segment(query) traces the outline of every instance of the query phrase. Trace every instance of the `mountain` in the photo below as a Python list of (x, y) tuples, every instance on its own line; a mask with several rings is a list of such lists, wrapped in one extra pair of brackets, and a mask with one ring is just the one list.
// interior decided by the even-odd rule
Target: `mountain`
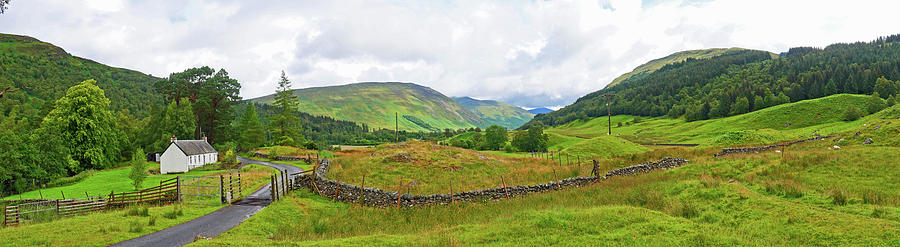
[(485, 125), (497, 125), (508, 128), (514, 129), (529, 121), (533, 116), (535, 115), (517, 106), (503, 102), (492, 100), (479, 100), (468, 97), (454, 97), (452, 99), (464, 107), (478, 115), (485, 123)]
[(30, 118), (31, 125), (36, 125), (56, 100), (62, 96), (69, 87), (88, 79), (95, 79), (110, 100), (112, 111), (127, 110), (137, 117), (148, 116), (151, 106), (163, 104), (162, 96), (154, 92), (152, 85), (158, 78), (132, 70), (112, 67), (89, 60), (71, 55), (61, 48), (31, 37), (8, 34), (0, 34), (0, 85), (0, 91), (8, 87), (19, 91), (4, 93), (0, 101), (0, 118), (14, 112), (18, 112), (18, 117)]
[(545, 114), (549, 113), (554, 111), (553, 110), (548, 108), (542, 107), (538, 108), (535, 108), (527, 111), (529, 112), (536, 115), (537, 114)]
[(665, 65), (653, 72), (631, 77), (620, 83), (583, 96), (574, 103), (554, 112), (537, 116), (521, 128), (539, 124), (546, 125), (558, 125), (581, 119), (585, 120), (606, 114), (606, 99), (601, 95), (610, 94), (615, 95), (610, 107), (612, 114), (623, 115), (683, 117), (688, 121), (727, 117), (741, 114), (781, 104), (845, 93), (854, 94), (871, 94), (877, 90), (885, 98), (897, 93), (890, 84), (900, 79), (900, 35), (892, 35), (868, 42), (840, 43), (830, 45), (824, 48), (802, 47), (791, 48), (786, 52), (774, 57), (770, 52), (751, 50), (729, 50), (717, 56), (704, 59), (687, 58), (682, 62)]
[[(486, 125), (478, 115), (462, 106), (448, 97), (430, 88), (411, 83), (389, 82), (365, 82), (346, 85), (297, 89), (292, 92), (299, 97), (300, 105), (300, 111), (314, 115), (328, 116), (336, 119), (366, 124), (371, 129), (378, 129), (382, 128), (395, 129), (395, 113), (399, 113), (399, 126), (401, 130), (414, 131), (435, 131), (447, 128), (452, 129), (469, 128)], [(256, 103), (268, 104), (273, 101), (274, 94), (249, 100)]]
[(690, 58), (691, 59), (705, 59), (719, 56), (729, 51), (743, 50), (743, 48), (711, 48), (713, 49), (691, 50), (677, 52), (662, 58), (652, 60), (637, 67), (632, 71), (621, 75), (613, 80), (606, 88), (628, 81), (633, 78), (640, 78), (656, 71), (666, 65), (683, 62)]

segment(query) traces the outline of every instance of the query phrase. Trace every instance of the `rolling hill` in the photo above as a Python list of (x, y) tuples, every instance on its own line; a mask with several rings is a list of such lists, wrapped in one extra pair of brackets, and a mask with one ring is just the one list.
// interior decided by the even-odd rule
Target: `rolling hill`
[(160, 79), (137, 71), (112, 67), (87, 59), (74, 56), (57, 46), (26, 36), (7, 34), (0, 34), (0, 90), (9, 87), (20, 91), (4, 94), (0, 104), (0, 113), (5, 114), (16, 111), (38, 121), (43, 117), (40, 113), (40, 109), (51, 106), (55, 100), (62, 96), (69, 87), (88, 79), (95, 79), (98, 86), (104, 90), (111, 103), (112, 111), (128, 110), (137, 117), (148, 116), (151, 106), (162, 104), (163, 99), (161, 95), (153, 92), (152, 82)]
[[(448, 97), (430, 88), (411, 83), (389, 82), (364, 82), (345, 85), (299, 89), (294, 90), (294, 94), (299, 97), (301, 112), (332, 117), (339, 120), (343, 120), (366, 124), (372, 129), (388, 128), (392, 130), (395, 126), (395, 113), (399, 113), (399, 126), (401, 130), (414, 131), (435, 131), (447, 128), (453, 129), (470, 128), (487, 124), (477, 114), (467, 109)], [(258, 98), (251, 99), (252, 102), (265, 104), (272, 103), (274, 94)]]
[(452, 99), (467, 109), (478, 115), (485, 123), (485, 125), (498, 125), (507, 128), (514, 129), (529, 121), (533, 116), (535, 115), (517, 106), (503, 102), (491, 100), (480, 100), (467, 97), (454, 97)]

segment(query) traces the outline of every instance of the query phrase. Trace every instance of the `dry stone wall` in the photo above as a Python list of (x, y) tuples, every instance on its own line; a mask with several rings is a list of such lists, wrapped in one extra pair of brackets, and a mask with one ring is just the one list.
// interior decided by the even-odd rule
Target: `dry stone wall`
[[(312, 174), (301, 174), (292, 179), (294, 189), (304, 188), (314, 191), (320, 195), (328, 197), (338, 201), (383, 207), (394, 206), (403, 206), (407, 207), (434, 204), (446, 204), (457, 201), (474, 201), (499, 200), (534, 193), (538, 193), (574, 187), (581, 187), (600, 180), (604, 180), (616, 176), (627, 176), (659, 170), (671, 169), (685, 164), (689, 161), (682, 158), (671, 158), (667, 157), (655, 162), (648, 162), (610, 171), (603, 176), (575, 177), (566, 178), (561, 180), (543, 184), (531, 185), (520, 185), (462, 192), (452, 194), (412, 195), (355, 185), (329, 179), (324, 176), (328, 171), (331, 161), (327, 159), (322, 159), (316, 171)], [(594, 170), (599, 170), (598, 166), (595, 164)]]
[(256, 157), (258, 157), (279, 161), (302, 161), (308, 163), (313, 163), (310, 161), (314, 159), (305, 157), (283, 156), (278, 156), (270, 157), (270, 155), (263, 153), (255, 152), (252, 154)]
[(805, 139), (797, 140), (782, 144), (776, 144), (764, 146), (754, 147), (729, 148), (725, 148), (720, 152), (713, 155), (716, 157), (730, 155), (734, 154), (749, 153), (757, 153), (781, 147), (793, 145), (793, 144), (816, 140), (823, 140), (832, 136), (818, 136)]

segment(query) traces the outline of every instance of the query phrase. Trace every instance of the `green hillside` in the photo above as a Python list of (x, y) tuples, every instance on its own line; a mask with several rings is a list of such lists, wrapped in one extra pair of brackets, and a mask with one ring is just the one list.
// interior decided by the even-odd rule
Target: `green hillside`
[[(761, 144), (811, 137), (815, 133), (826, 135), (848, 131), (858, 128), (868, 121), (881, 118), (886, 114), (891, 114), (893, 108), (868, 116), (856, 121), (846, 122), (841, 120), (842, 112), (849, 106), (863, 107), (868, 96), (862, 95), (840, 94), (821, 98), (774, 106), (753, 112), (725, 118), (688, 122), (683, 119), (656, 118), (646, 119), (633, 124), (634, 116), (613, 116), (612, 121), (612, 132), (627, 139), (641, 143), (685, 143), (718, 146)], [(606, 117), (599, 117), (587, 121), (579, 120), (548, 129), (547, 132), (571, 138), (592, 138), (605, 135), (608, 121)], [(620, 128), (619, 123), (624, 124)]]
[(0, 91), (8, 87), (19, 91), (4, 93), (0, 105), (0, 117), (18, 111), (18, 117), (34, 118), (30, 124), (36, 124), (42, 116), (40, 112), (64, 94), (66, 89), (87, 79), (97, 80), (97, 85), (105, 91), (105, 95), (110, 99), (112, 110), (128, 110), (138, 117), (148, 116), (151, 106), (162, 104), (162, 96), (153, 92), (152, 83), (159, 78), (136, 71), (108, 66), (86, 59), (71, 55), (61, 48), (31, 37), (8, 34), (0, 34)]
[(608, 88), (628, 80), (635, 77), (641, 77), (654, 72), (666, 65), (683, 62), (689, 58), (696, 59), (705, 59), (721, 55), (727, 51), (738, 50), (743, 50), (743, 48), (712, 48), (714, 49), (691, 50), (677, 52), (662, 58), (655, 59), (636, 67), (633, 71), (623, 74), (616, 78), (604, 88)]
[(497, 125), (511, 129), (515, 129), (528, 121), (535, 115), (517, 106), (503, 102), (491, 100), (479, 100), (468, 97), (454, 97), (452, 99), (467, 109), (475, 113), (484, 121), (486, 126), (480, 126), (484, 127), (492, 125)]
[[(294, 94), (300, 97), (300, 111), (315, 115), (329, 116), (339, 120), (343, 120), (366, 124), (372, 129), (388, 128), (392, 130), (395, 126), (395, 112), (400, 114), (399, 124), (400, 130), (415, 131), (434, 131), (447, 128), (454, 129), (467, 128), (481, 126), (485, 124), (478, 116), (444, 95), (430, 88), (410, 83), (388, 82), (365, 82), (345, 85), (299, 89), (294, 90)], [(273, 94), (250, 100), (253, 102), (266, 104), (272, 102)]]
[(792, 48), (776, 57), (769, 52), (752, 50), (724, 50), (721, 55), (704, 59), (687, 59), (681, 62), (664, 65), (656, 71), (629, 77), (626, 81), (586, 95), (578, 99), (575, 103), (553, 112), (536, 116), (520, 128), (536, 125), (558, 126), (577, 120), (586, 120), (608, 114), (604, 95), (615, 95), (609, 109), (613, 115), (632, 115), (652, 117), (667, 116), (671, 118), (683, 117), (689, 121), (712, 119), (738, 115), (781, 104), (819, 98), (842, 93), (859, 94), (871, 94), (877, 91), (884, 99), (895, 94), (900, 76), (900, 51), (900, 35), (893, 35), (866, 42), (832, 44), (824, 48), (800, 47)]

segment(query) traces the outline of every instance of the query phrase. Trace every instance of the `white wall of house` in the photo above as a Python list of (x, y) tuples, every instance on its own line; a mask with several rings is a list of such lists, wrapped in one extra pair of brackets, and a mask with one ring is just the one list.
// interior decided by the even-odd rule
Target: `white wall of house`
[(170, 144), (168, 148), (165, 151), (160, 157), (160, 174), (177, 173), (183, 173), (189, 171), (189, 157), (182, 152), (176, 145)]

